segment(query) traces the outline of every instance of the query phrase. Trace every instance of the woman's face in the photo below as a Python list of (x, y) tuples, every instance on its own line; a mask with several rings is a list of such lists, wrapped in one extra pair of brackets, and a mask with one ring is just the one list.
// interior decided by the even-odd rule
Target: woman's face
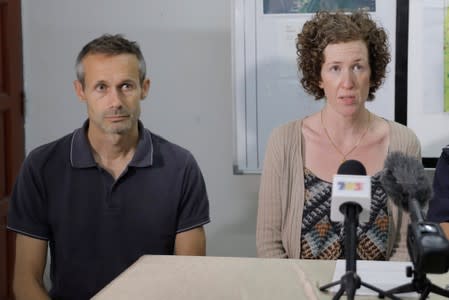
[(335, 110), (345, 115), (350, 115), (359, 110), (363, 107), (369, 93), (371, 69), (369, 64), (368, 51), (366, 44), (362, 41), (355, 41), (333, 44), (329, 44), (324, 51), (324, 62), (321, 69), (321, 81), (319, 86), (323, 89), (328, 105), (332, 106)]

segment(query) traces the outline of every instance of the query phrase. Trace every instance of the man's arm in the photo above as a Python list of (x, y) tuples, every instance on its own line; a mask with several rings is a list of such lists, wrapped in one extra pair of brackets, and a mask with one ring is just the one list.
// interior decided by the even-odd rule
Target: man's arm
[(177, 234), (175, 240), (175, 255), (185, 255), (204, 256), (206, 253), (206, 241), (204, 228), (202, 226), (186, 231)]
[(16, 300), (36, 299), (37, 300), (48, 300), (50, 299), (43, 285), (43, 273), (45, 268), (48, 243), (46, 241), (33, 238), (17, 233), (16, 238), (16, 253), (13, 284), (13, 289)]

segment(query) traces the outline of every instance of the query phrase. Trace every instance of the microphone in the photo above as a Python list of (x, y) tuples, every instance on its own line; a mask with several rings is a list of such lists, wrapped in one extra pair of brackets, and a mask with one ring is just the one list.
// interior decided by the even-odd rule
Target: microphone
[(335, 222), (343, 222), (345, 217), (343, 213), (343, 207), (348, 204), (356, 206), (359, 213), (359, 222), (368, 222), (371, 202), (371, 185), (370, 176), (366, 176), (366, 170), (362, 163), (356, 160), (347, 160), (341, 164), (336, 174), (333, 178), (330, 219)]
[(366, 169), (359, 161), (353, 160), (347, 160), (341, 164), (336, 175), (333, 178), (330, 219), (337, 222), (344, 221), (344, 251), (346, 262), (346, 272), (339, 281), (333, 282), (320, 287), (322, 291), (337, 284), (342, 285), (333, 299), (338, 299), (346, 290), (347, 299), (354, 299), (356, 291), (361, 285), (379, 293), (379, 296), (388, 296), (393, 299), (397, 299), (393, 295), (362, 281), (357, 274), (357, 268), (356, 264), (357, 258), (357, 227), (359, 223), (359, 216), (366, 223), (369, 219), (369, 214), (371, 202), (371, 187), (370, 176), (366, 176)]
[(432, 193), (430, 181), (426, 175), (424, 168), (419, 160), (399, 152), (393, 152), (387, 156), (385, 163), (385, 168), (381, 176), (380, 180), (384, 189), (395, 205), (402, 208), (410, 213), (411, 224), (409, 224), (407, 234), (407, 246), (409, 254), (418, 275), (429, 273), (435, 273), (439, 274), (447, 272), (449, 267), (449, 242), (446, 237), (439, 224), (425, 221), (423, 215), (422, 208), (426, 205), (430, 198)]
[(395, 205), (401, 207), (406, 211), (410, 212), (410, 215), (412, 222), (423, 222), (424, 220), (422, 209), (428, 202), (432, 193), (430, 180), (426, 175), (421, 162), (416, 158), (408, 156), (400, 152), (393, 152), (388, 155), (384, 165), (384, 171), (381, 176), (380, 181), (387, 194), (393, 201)]

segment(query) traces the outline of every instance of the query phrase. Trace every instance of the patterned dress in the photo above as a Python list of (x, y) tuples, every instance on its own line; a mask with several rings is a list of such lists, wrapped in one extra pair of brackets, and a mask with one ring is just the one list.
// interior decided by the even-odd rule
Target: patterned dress
[[(301, 258), (306, 259), (342, 259), (345, 257), (344, 240), (344, 224), (330, 221), (330, 210), (332, 183), (320, 179), (305, 167), (305, 198), (304, 209), (301, 232)], [(380, 182), (380, 174), (378, 173), (371, 177), (371, 188), (372, 198), (370, 212), (370, 217), (368, 223), (362, 223), (357, 226), (357, 259), (368, 260), (385, 260), (386, 256), (386, 249), (388, 234), (388, 219), (387, 196)]]

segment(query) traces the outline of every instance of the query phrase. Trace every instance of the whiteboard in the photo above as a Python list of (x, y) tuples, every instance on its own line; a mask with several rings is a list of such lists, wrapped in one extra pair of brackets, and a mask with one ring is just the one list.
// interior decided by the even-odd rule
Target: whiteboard
[[(313, 13), (294, 12), (287, 10), (280, 12), (270, 12), (266, 5), (272, 2), (296, 2), (283, 0), (234, 0), (233, 10), (232, 46), (234, 113), (234, 174), (261, 173), (266, 144), (271, 131), (276, 127), (284, 123), (307, 116), (321, 109), (324, 100), (317, 101), (311, 96), (305, 93), (300, 84), (296, 63), (296, 52), (295, 39), (305, 21), (312, 17)], [(392, 55), (392, 60), (387, 68), (387, 77), (383, 86), (377, 91), (375, 100), (366, 104), (369, 110), (387, 119), (394, 120), (395, 112), (394, 88), (395, 68), (395, 57), (396, 1), (382, 0), (358, 0), (362, 3), (370, 3), (372, 17), (384, 27), (390, 38), (390, 47)], [(295, 3), (303, 2), (299, 0)]]
[(428, 161), (433, 164), (427, 167), (434, 167), (436, 160), (440, 155), (443, 147), (449, 143), (449, 112), (444, 112), (444, 15), (448, 5), (448, 1), (442, 0), (410, 0), (410, 9), (408, 55), (408, 91), (407, 124), (417, 135), (421, 143), (424, 163)]

